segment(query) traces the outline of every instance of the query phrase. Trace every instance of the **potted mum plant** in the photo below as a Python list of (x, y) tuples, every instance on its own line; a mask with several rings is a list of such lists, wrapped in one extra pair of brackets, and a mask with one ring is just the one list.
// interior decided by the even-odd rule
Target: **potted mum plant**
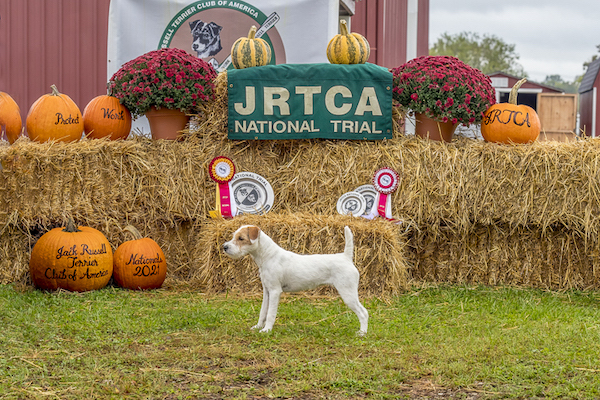
[(418, 136), (449, 142), (457, 125), (461, 124), (465, 125), (481, 123), (485, 111), (496, 102), (495, 97), (495, 91), (491, 84), (490, 78), (477, 69), (471, 67), (454, 57), (448, 56), (424, 56), (413, 59), (402, 65), (391, 70), (393, 77), (393, 99), (401, 106), (415, 113), (415, 132)]
[[(179, 137), (179, 132), (185, 128), (191, 114), (197, 113), (202, 103), (214, 99), (214, 80), (217, 75), (214, 69), (206, 62), (180, 49), (168, 48), (148, 52), (124, 64), (109, 80), (109, 93), (118, 98), (123, 105), (128, 108), (134, 119), (144, 114), (148, 117), (153, 138), (173, 139)], [(172, 128), (164, 127), (165, 122), (172, 118), (177, 121), (176, 126)]]

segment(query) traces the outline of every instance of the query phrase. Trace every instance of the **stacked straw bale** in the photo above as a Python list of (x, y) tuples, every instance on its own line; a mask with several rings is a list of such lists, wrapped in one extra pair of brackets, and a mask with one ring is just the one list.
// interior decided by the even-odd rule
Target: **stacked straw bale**
[(195, 265), (190, 272), (189, 280), (194, 284), (215, 291), (237, 290), (256, 293), (262, 291), (257, 267), (249, 256), (240, 260), (232, 260), (223, 253), (222, 246), (225, 241), (230, 240), (234, 231), (240, 226), (246, 224), (257, 225), (278, 244), (285, 249), (301, 254), (327, 254), (343, 252), (345, 243), (344, 234), (344, 226), (350, 226), (354, 236), (354, 261), (361, 275), (359, 291), (364, 295), (384, 296), (406, 290), (409, 265), (406, 258), (407, 252), (408, 233), (400, 226), (381, 220), (370, 221), (365, 219), (346, 216), (318, 216), (307, 213), (290, 213), (276, 214), (272, 213), (264, 216), (246, 215), (238, 217), (233, 220), (209, 220), (201, 228), (202, 233), (193, 252)]
[[(28, 267), (29, 252), (37, 239), (50, 228), (63, 225), (70, 215), (79, 224), (93, 226), (103, 232), (115, 248), (127, 238), (120, 229), (130, 223), (163, 246), (169, 266), (168, 279), (210, 291), (240, 290), (259, 291), (257, 272), (250, 260), (232, 261), (222, 256), (220, 246), (241, 223), (256, 223), (286, 249), (303, 253), (334, 252), (343, 247), (343, 224), (355, 230), (357, 267), (362, 271), (361, 292), (372, 294), (393, 293), (409, 285), (424, 282), (463, 282), (487, 284), (510, 284), (549, 288), (600, 288), (598, 274), (600, 247), (600, 141), (582, 140), (567, 143), (549, 142), (509, 146), (462, 138), (448, 144), (403, 135), (398, 111), (394, 115), (394, 139), (374, 142), (318, 140), (272, 141), (228, 141), (226, 74), (220, 74), (217, 83), (217, 99), (196, 116), (183, 141), (157, 141), (136, 137), (127, 141), (86, 140), (76, 143), (34, 143), (23, 137), (12, 145), (0, 144), (0, 248), (4, 256), (0, 263), (0, 282), (29, 282)], [(209, 211), (215, 209), (215, 185), (208, 176), (207, 165), (217, 155), (229, 156), (238, 170), (258, 173), (269, 181), (276, 195), (273, 210), (265, 216), (242, 216), (230, 221), (208, 219)], [(400, 186), (392, 196), (393, 215), (405, 222), (401, 225), (336, 215), (336, 200), (344, 193), (370, 182), (375, 171), (387, 165), (400, 173)]]

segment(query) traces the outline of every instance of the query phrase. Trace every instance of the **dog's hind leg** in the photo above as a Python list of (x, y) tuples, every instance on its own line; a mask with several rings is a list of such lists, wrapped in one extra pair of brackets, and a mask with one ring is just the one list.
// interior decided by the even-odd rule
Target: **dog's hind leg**
[(368, 319), (369, 317), (367, 309), (361, 304), (358, 295), (358, 282), (354, 283), (345, 282), (342, 284), (338, 284), (334, 285), (344, 302), (358, 317), (360, 325), (360, 329), (357, 335), (363, 336), (367, 333), (368, 327)]

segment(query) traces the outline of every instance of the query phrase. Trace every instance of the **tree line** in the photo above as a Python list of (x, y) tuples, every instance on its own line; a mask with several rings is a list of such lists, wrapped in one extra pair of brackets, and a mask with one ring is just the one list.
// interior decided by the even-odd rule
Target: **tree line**
[[(481, 35), (471, 32), (463, 32), (452, 35), (444, 32), (437, 40), (430, 49), (430, 55), (444, 55), (456, 57), (467, 64), (482, 71), (486, 74), (497, 72), (503, 72), (515, 76), (528, 78), (528, 76), (522, 65), (518, 63), (519, 57), (515, 50), (515, 45), (506, 43), (495, 35), (485, 34)], [(549, 75), (540, 83), (562, 89), (567, 93), (577, 93), (580, 84), (583, 77), (583, 73), (570, 82), (565, 80), (558, 74)], [(587, 70), (590, 63), (597, 59), (600, 55), (596, 54), (583, 64), (583, 71)], [(600, 54), (600, 44), (597, 48)]]

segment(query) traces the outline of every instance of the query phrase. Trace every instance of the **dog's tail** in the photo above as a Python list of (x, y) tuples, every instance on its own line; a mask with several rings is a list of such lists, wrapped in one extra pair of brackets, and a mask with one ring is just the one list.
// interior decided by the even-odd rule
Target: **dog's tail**
[(345, 226), (344, 230), (345, 234), (345, 245), (344, 254), (351, 260), (353, 260), (354, 248), (353, 238), (353, 234), (349, 227)]

